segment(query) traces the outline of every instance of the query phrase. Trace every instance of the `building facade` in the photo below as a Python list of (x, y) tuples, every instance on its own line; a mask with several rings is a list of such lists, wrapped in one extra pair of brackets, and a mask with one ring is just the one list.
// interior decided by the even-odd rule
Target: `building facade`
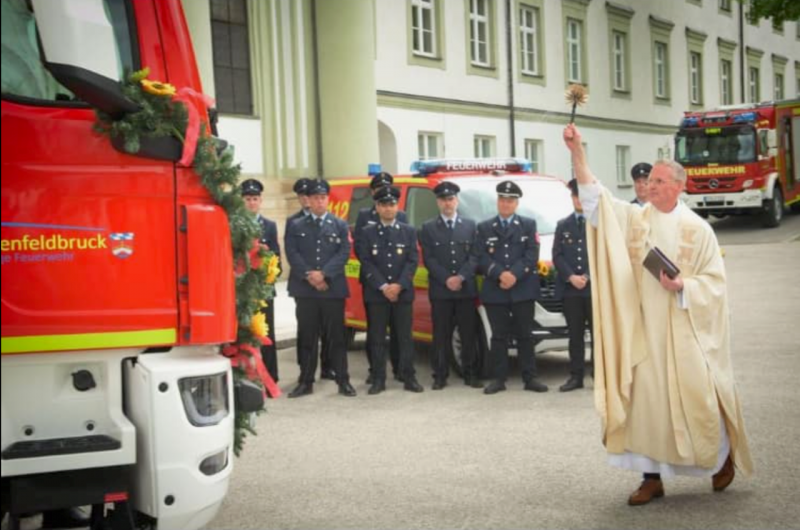
[(389, 172), (407, 172), (411, 161), (421, 158), (448, 157), (522, 156), (531, 159), (535, 170), (567, 179), (571, 173), (569, 157), (560, 137), (571, 112), (564, 99), (565, 88), (574, 82), (587, 86), (590, 101), (577, 112), (576, 123), (582, 128), (590, 163), (599, 178), (621, 196), (632, 196), (629, 168), (637, 162), (672, 156), (672, 138), (683, 111), (747, 102), (800, 97), (800, 23), (793, 21), (776, 28), (769, 20), (749, 21), (746, 4), (733, 0), (407, 0), (183, 0), (207, 93), (217, 98), (221, 135), (234, 144), (246, 174), (262, 178), (275, 195), (284, 194), (298, 176), (321, 175), (328, 177), (365, 174), (369, 163), (379, 163)]

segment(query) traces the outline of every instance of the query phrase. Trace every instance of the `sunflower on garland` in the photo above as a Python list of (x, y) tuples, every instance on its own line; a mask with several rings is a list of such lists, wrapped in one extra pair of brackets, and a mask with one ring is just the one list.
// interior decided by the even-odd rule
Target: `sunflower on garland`
[[(222, 346), (221, 353), (231, 359), (235, 379), (248, 378), (270, 388), (271, 395), (279, 395), (280, 391), (264, 367), (258, 347), (269, 342), (267, 323), (261, 309), (274, 292), (274, 283), (279, 273), (278, 257), (259, 242), (261, 228), (254, 215), (246, 210), (238, 186), (241, 170), (239, 165), (234, 163), (232, 148), (220, 149), (217, 140), (206, 131), (207, 109), (213, 105), (213, 100), (189, 88), (176, 89), (173, 85), (148, 78), (150, 69), (145, 68), (131, 74), (121, 82), (123, 95), (137, 104), (140, 110), (119, 119), (97, 110), (97, 120), (93, 129), (115, 141), (121, 141), (123, 150), (132, 154), (139, 153), (143, 139), (173, 137), (183, 144), (182, 155), (179, 164), (193, 167), (213, 199), (227, 214), (231, 236), (236, 292), (237, 337), (235, 343)], [(234, 451), (240, 453), (247, 431), (255, 435), (249, 414), (236, 412)]]
[(540, 277), (540, 281), (544, 282), (551, 283), (555, 282), (557, 274), (557, 270), (554, 264), (550, 263), (540, 260), (537, 265), (538, 273)]

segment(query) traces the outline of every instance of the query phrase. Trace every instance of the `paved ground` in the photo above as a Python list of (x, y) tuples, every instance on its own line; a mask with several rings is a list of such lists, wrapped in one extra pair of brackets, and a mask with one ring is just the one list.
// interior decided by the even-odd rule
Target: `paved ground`
[[(512, 380), (509, 391), (491, 397), (458, 384), (439, 392), (431, 391), (426, 359), (418, 359), (419, 380), (428, 388), (420, 396), (403, 391), (396, 382), (381, 396), (366, 396), (364, 352), (350, 352), (351, 372), (360, 396), (350, 399), (337, 396), (335, 385), (327, 381), (316, 386), (314, 395), (295, 400), (283, 398), (269, 402), (269, 412), (258, 419), (259, 436), (250, 439), (242, 457), (237, 460), (229, 495), (212, 528), (800, 528), (798, 463), (800, 459), (800, 394), (795, 387), (800, 375), (797, 329), (800, 324), (800, 284), (797, 279), (800, 243), (726, 245), (732, 309), (734, 361), (757, 471), (751, 479), (737, 478), (728, 492), (712, 494), (709, 480), (677, 479), (666, 482), (667, 497), (646, 507), (629, 508), (624, 501), (639, 480), (635, 475), (607, 467), (590, 389), (561, 395), (554, 389), (568, 376), (566, 353), (540, 357), (541, 372), (552, 390), (543, 396), (521, 391), (521, 382)], [(282, 387), (290, 390), (297, 375), (293, 348), (280, 351)]]

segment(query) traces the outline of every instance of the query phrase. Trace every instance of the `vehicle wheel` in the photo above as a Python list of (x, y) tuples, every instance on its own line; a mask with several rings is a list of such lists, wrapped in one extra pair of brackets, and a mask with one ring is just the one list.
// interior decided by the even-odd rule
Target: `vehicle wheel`
[(800, 214), (800, 202), (794, 202), (790, 207), (790, 211), (795, 214)]
[(763, 221), (762, 223), (764, 227), (770, 228), (779, 226), (783, 216), (783, 211), (784, 207), (783, 203), (783, 199), (780, 187), (776, 186), (771, 200), (766, 201), (763, 216)]
[[(464, 365), (462, 356), (463, 348), (461, 335), (458, 326), (454, 330), (451, 344), (451, 348), (448, 353), (450, 364), (453, 370), (458, 376), (463, 377), (464, 373)], [(486, 370), (486, 361), (488, 357), (488, 341), (483, 322), (479, 315), (478, 320), (477, 339), (477, 357), (476, 361), (479, 377), (483, 378)]]

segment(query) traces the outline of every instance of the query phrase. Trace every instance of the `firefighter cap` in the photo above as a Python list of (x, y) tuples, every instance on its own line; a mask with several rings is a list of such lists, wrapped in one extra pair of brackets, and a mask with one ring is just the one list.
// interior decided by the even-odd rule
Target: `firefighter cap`
[(326, 180), (322, 179), (317, 179), (315, 180), (311, 180), (308, 188), (306, 194), (310, 196), (315, 195), (328, 195), (330, 191), (330, 184)]
[(383, 186), (376, 192), (373, 198), (375, 202), (387, 204), (396, 204), (400, 197), (401, 193), (399, 188), (391, 186)]
[(438, 184), (433, 190), (433, 191), (437, 198), (444, 198), (451, 197), (456, 195), (460, 192), (460, 188), (456, 183), (445, 181)]
[(261, 195), (263, 191), (264, 187), (262, 183), (255, 179), (246, 179), (241, 185), (241, 193), (243, 196), (252, 195)]
[(373, 176), (370, 183), (370, 188), (373, 190), (386, 186), (391, 186), (393, 183), (393, 176), (387, 172), (381, 171)]
[(634, 165), (631, 170), (631, 175), (633, 180), (637, 180), (641, 178), (647, 178), (652, 170), (652, 165), (645, 162), (641, 162)]
[(303, 177), (297, 180), (293, 186), (293, 192), (298, 195), (308, 195), (308, 190), (313, 182), (313, 179)]
[(496, 190), (499, 197), (519, 198), (523, 195), (520, 187), (515, 183), (509, 180), (501, 182), (497, 185)]

